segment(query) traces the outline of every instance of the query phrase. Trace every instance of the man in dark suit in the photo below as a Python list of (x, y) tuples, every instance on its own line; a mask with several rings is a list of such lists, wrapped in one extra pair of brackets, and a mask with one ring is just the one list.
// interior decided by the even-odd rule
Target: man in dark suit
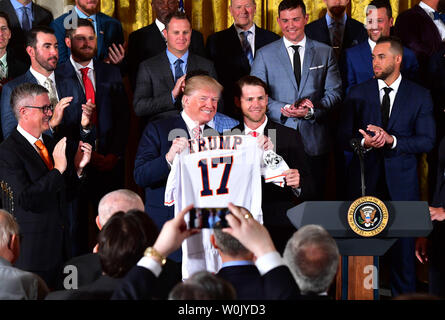
[(341, 100), (341, 79), (337, 64), (332, 48), (322, 43), (312, 40), (305, 36), (304, 30), (309, 17), (306, 13), (306, 8), (302, 0), (283, 0), (278, 7), (279, 14), (277, 21), (283, 32), (283, 38), (263, 47), (258, 51), (252, 66), (251, 74), (263, 80), (269, 88), (268, 118), (300, 132), (306, 153), (310, 156), (310, 164), (311, 172), (319, 199), (323, 199), (325, 188), (327, 173), (328, 154), (330, 149), (329, 116), (333, 108)]
[(286, 177), (286, 186), (282, 188), (272, 183), (266, 183), (262, 180), (262, 207), (264, 223), (270, 233), (278, 252), (283, 252), (286, 242), (296, 229), (287, 218), (286, 211), (301, 201), (316, 198), (315, 188), (309, 168), (309, 159), (305, 153), (303, 144), (299, 133), (291, 129), (270, 120), (266, 115), (268, 99), (266, 84), (260, 79), (252, 76), (244, 76), (235, 85), (235, 103), (240, 109), (243, 116), (243, 123), (234, 128), (246, 134), (257, 136), (263, 134), (273, 140), (275, 152), (284, 159), (291, 169), (283, 173)]
[[(130, 82), (133, 89), (136, 87), (136, 81), (140, 63), (147, 59), (151, 58), (165, 51), (168, 43), (163, 31), (165, 29), (166, 19), (168, 16), (178, 11), (179, 1), (177, 0), (151, 0), (152, 12), (154, 12), (156, 16), (156, 20), (151, 24), (135, 31), (130, 34), (128, 40), (128, 52), (127, 59), (129, 71)], [(190, 51), (195, 54), (205, 57), (206, 55), (204, 47), (203, 35), (198, 31), (192, 29), (191, 34)]]
[(57, 274), (62, 264), (69, 256), (69, 235), (66, 226), (67, 219), (66, 202), (77, 193), (73, 186), (79, 183), (79, 178), (90, 159), (92, 149), (90, 145), (80, 142), (74, 157), (66, 156), (66, 151), (71, 150), (67, 145), (72, 142), (64, 138), (57, 143), (47, 135), (41, 135), (44, 131), (49, 129), (49, 122), (52, 112), (48, 91), (42, 86), (35, 84), (25, 83), (14, 89), (11, 97), (12, 107), (18, 119), (18, 126), (0, 146), (0, 179), (4, 181), (12, 188), (14, 196), (14, 215), (18, 222), (23, 236), (20, 255), (15, 265), (19, 268), (36, 273), (44, 279), (50, 288), (54, 287)]
[(146, 60), (140, 64), (138, 74), (135, 92), (133, 102), (135, 113), (138, 117), (143, 117), (149, 121), (166, 118), (177, 115), (181, 109), (181, 96), (184, 84), (186, 73), (197, 69), (201, 69), (208, 72), (210, 76), (216, 78), (216, 73), (212, 62), (193, 53), (189, 49), (192, 31), (190, 21), (184, 13), (176, 12), (166, 18), (163, 34), (167, 40), (167, 49), (154, 57)]
[[(64, 42), (66, 29), (71, 29), (76, 27), (76, 23), (78, 18), (92, 20), (97, 38), (97, 51), (95, 56), (100, 60), (105, 60), (117, 64), (121, 62), (124, 56), (124, 49), (122, 46), (124, 42), (124, 37), (121, 23), (118, 20), (99, 12), (99, 0), (75, 0), (75, 5), (74, 9), (60, 16), (51, 23), (50, 27), (54, 29), (59, 45), (59, 60), (61, 64), (69, 59), (70, 55), (70, 50)], [(116, 55), (119, 58), (115, 59)]]
[[(53, 115), (50, 121), (50, 128), (55, 129), (60, 123), (62, 119), (64, 109), (69, 105), (73, 97), (76, 93), (73, 89), (73, 85), (69, 84), (63, 89), (58, 85), (59, 83), (54, 71), (56, 67), (58, 59), (57, 40), (52, 29), (48, 27), (40, 26), (42, 27), (34, 27), (27, 35), (27, 52), (31, 61), (31, 66), (26, 73), (5, 84), (2, 90), (2, 94), (0, 104), (0, 112), (2, 125), (3, 137), (7, 138), (17, 125), (17, 120), (14, 115), (10, 105), (10, 97), (13, 89), (17, 86), (23, 83), (32, 83), (39, 84), (47, 88), (50, 94), (50, 99), (51, 103), (54, 107)], [(51, 134), (50, 130), (47, 134)]]
[(399, 37), (404, 45), (412, 50), (416, 54), (419, 64), (419, 75), (421, 83), (426, 83), (427, 79), (427, 75), (426, 71), (429, 59), (432, 54), (440, 50), (445, 48), (445, 25), (439, 13), (445, 13), (445, 0), (423, 0), (418, 4), (400, 14), (397, 18), (394, 30), (394, 34)]
[[(368, 39), (365, 41), (351, 48), (346, 50), (343, 56), (345, 62), (341, 64), (343, 71), (341, 72), (343, 77), (343, 88), (347, 93), (352, 86), (366, 81), (374, 77), (372, 65), (372, 52), (378, 39), (382, 36), (389, 36), (391, 28), (393, 24), (392, 9), (389, 0), (374, 0), (369, 3), (367, 10), (367, 25)], [(414, 52), (404, 46), (402, 63), (401, 68), (401, 72), (403, 76), (413, 81), (417, 81), (418, 62)]]
[[(430, 94), (426, 89), (402, 77), (400, 71), (403, 52), (402, 43), (395, 37), (380, 37), (373, 51), (373, 66), (375, 78), (351, 88), (345, 100), (340, 125), (340, 139), (345, 150), (351, 151), (349, 144), (352, 138), (358, 139), (366, 151), (365, 158), (365, 181), (367, 194), (378, 197), (383, 200), (404, 201), (419, 201), (419, 187), (417, 171), (417, 154), (431, 151), (435, 140), (435, 125), (433, 115), (433, 106)], [(414, 241), (410, 238), (399, 239), (390, 251), (391, 261), (391, 287), (393, 295), (415, 291)], [(350, 198), (354, 199), (360, 196), (360, 169), (358, 157), (353, 156), (349, 170), (349, 182), (348, 193)]]
[(250, 73), (251, 65), (258, 49), (280, 38), (273, 32), (260, 28), (254, 24), (254, 18), (256, 10), (256, 2), (253, 0), (232, 0), (229, 9), (235, 23), (229, 28), (208, 36), (206, 47), (208, 56), (214, 63), (218, 78), (224, 88), (223, 96), (224, 106), (223, 112), (229, 116), (241, 119), (242, 117), (234, 104), (234, 94), (233, 92), (235, 84), (241, 77)]
[(366, 30), (363, 24), (358, 21), (353, 19), (346, 14), (346, 10), (350, 0), (323, 0), (327, 7), (327, 12), (325, 16), (308, 24), (305, 29), (306, 35), (310, 38), (326, 44), (332, 47), (337, 58), (339, 60), (345, 50), (367, 40), (367, 35)]
[[(169, 207), (164, 205), (165, 188), (171, 165), (176, 154), (181, 152), (187, 145), (187, 139), (195, 136), (195, 131), (205, 132), (209, 128), (205, 125), (214, 117), (222, 88), (216, 80), (208, 76), (194, 76), (187, 80), (182, 100), (183, 110), (180, 115), (169, 118), (151, 122), (145, 128), (138, 147), (135, 162), (134, 177), (135, 181), (140, 187), (145, 188), (145, 210), (152, 218), (160, 229), (168, 219), (174, 216), (173, 206)], [(181, 254), (177, 250), (171, 258), (177, 261), (181, 261)]]
[[(262, 290), (265, 294), (265, 299), (272, 300), (282, 300), (297, 299), (299, 295), (299, 290), (289, 270), (275, 248), (266, 228), (254, 219), (249, 211), (229, 203), (231, 214), (226, 217), (231, 228), (227, 229), (227, 233), (234, 237), (257, 257), (255, 264), (261, 272), (262, 284)], [(184, 219), (185, 214), (194, 206), (190, 205), (183, 210), (173, 219), (165, 223), (154, 245), (146, 250), (143, 258), (138, 262), (137, 266), (133, 267), (113, 294), (112, 299), (119, 300), (130, 300), (151, 299), (155, 290), (155, 283), (164, 263), (166, 256), (181, 246), (182, 242), (189, 236), (198, 233), (197, 229), (187, 229), (187, 225)]]
[(12, 34), (10, 45), (19, 59), (29, 63), (29, 60), (25, 50), (25, 44), (26, 32), (30, 30), (33, 27), (42, 25), (47, 26), (53, 21), (53, 16), (50, 11), (34, 3), (30, 0), (0, 0), (0, 11), (4, 12), (8, 15), (10, 22), (10, 27)]

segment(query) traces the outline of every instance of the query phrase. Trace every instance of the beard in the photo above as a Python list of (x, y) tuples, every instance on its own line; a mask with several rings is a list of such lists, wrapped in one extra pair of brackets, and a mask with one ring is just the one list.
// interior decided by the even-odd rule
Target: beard
[(339, 6), (334, 6), (329, 9), (330, 13), (336, 18), (342, 18), (346, 10), (346, 6), (338, 5)]
[[(96, 55), (97, 51), (97, 47), (94, 47), (84, 46), (80, 48), (79, 48), (72, 46), (71, 48), (71, 52), (74, 58), (75, 57), (77, 60), (82, 61), (88, 61), (90, 60)], [(89, 48), (92, 50), (89, 52), (85, 52), (82, 50), (87, 48)]]
[[(45, 60), (42, 56), (37, 53), (35, 57), (36, 60), (40, 66), (49, 72), (54, 71), (57, 65), (58, 58), (57, 56), (53, 56)], [(55, 59), (55, 63), (53, 65), (50, 61), (52, 60), (53, 62)]]
[(395, 66), (393, 65), (391, 65), (381, 71), (380, 72), (379, 74), (375, 73), (375, 78), (377, 79), (386, 80), (392, 73), (393, 75), (394, 69), (395, 71)]

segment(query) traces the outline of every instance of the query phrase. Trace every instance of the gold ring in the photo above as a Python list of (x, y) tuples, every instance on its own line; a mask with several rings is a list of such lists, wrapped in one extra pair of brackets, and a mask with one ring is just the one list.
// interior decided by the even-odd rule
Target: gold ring
[(244, 217), (246, 219), (248, 219), (252, 216), (249, 214), (245, 214)]

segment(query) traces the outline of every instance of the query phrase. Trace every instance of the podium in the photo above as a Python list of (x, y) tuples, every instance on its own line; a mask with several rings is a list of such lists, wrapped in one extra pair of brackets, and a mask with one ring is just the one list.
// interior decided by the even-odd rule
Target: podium
[(355, 233), (350, 227), (347, 220), (348, 210), (353, 201), (308, 201), (288, 210), (287, 215), (290, 221), (297, 229), (309, 224), (315, 224), (323, 226), (331, 235), (335, 239), (342, 257), (340, 264), (336, 285), (337, 299), (352, 300), (378, 300), (378, 283), (376, 283), (378, 266), (378, 256), (384, 255), (387, 251), (399, 238), (410, 237), (426, 237), (433, 230), (427, 202), (419, 201), (388, 201), (384, 202), (388, 210), (389, 218), (386, 228), (379, 234), (373, 237), (363, 237)]

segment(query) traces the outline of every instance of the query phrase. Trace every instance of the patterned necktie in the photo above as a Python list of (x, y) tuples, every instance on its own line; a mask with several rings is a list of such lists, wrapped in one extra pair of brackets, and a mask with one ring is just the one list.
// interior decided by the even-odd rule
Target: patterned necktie
[(51, 170), (54, 168), (53, 163), (50, 156), (48, 151), (46, 147), (41, 140), (37, 140), (35, 143), (36, 147), (39, 149), (39, 153), (42, 159), (46, 165), (49, 170)]
[[(86, 67), (80, 69), (82, 76), (82, 80), (84, 85), (85, 91), (86, 101), (91, 100), (92, 103), (95, 104), (95, 93), (93, 85), (91, 80), (88, 76), (88, 72), (90, 68)], [(97, 123), (97, 108), (96, 111), (93, 113), (91, 121), (95, 126)]]
[(0, 80), (3, 80), (7, 78), (7, 74), (6, 67), (3, 63), (4, 62), (0, 61)]
[(382, 121), (382, 125), (383, 129), (386, 129), (389, 118), (390, 106), (390, 99), (389, 94), (393, 89), (389, 87), (386, 87), (382, 89), (386, 92), (385, 93), (383, 97), (381, 107)]
[(254, 137), (258, 137), (259, 134), (255, 131), (252, 131), (247, 134), (250, 135)]
[(340, 55), (342, 43), (342, 39), (341, 28), (342, 24), (339, 22), (335, 22), (333, 23), (332, 32), (332, 46), (335, 54), (338, 61), (338, 59)]
[(201, 135), (201, 129), (199, 125), (198, 125), (192, 129), (192, 138), (195, 139), (199, 139)]
[(23, 14), (22, 15), (22, 28), (24, 31), (28, 31), (31, 29), (30, 20), (29, 22), (28, 10), (30, 9), (24, 6), (19, 9), (21, 9)]
[(293, 66), (294, 64), (294, 73), (297, 85), (299, 87), (301, 79), (301, 62), (299, 52), (300, 45), (292, 45), (294, 46), (290, 46), (294, 49)]
[(253, 57), (252, 50), (251, 46), (248, 40), (248, 36), (253, 33), (250, 31), (242, 31), (240, 33), (242, 41), (242, 47), (245, 54), (248, 60), (250, 65), (252, 65), (253, 61)]
[(177, 59), (174, 64), (175, 66), (175, 85), (177, 81), (177, 80), (184, 75), (182, 68), (183, 60), (181, 59)]
[(56, 93), (52, 79), (48, 78), (47, 78), (44, 83), (44, 87), (48, 90), (49, 94), (49, 98), (52, 105), (55, 107), (55, 106), (58, 102), (57, 96)]

